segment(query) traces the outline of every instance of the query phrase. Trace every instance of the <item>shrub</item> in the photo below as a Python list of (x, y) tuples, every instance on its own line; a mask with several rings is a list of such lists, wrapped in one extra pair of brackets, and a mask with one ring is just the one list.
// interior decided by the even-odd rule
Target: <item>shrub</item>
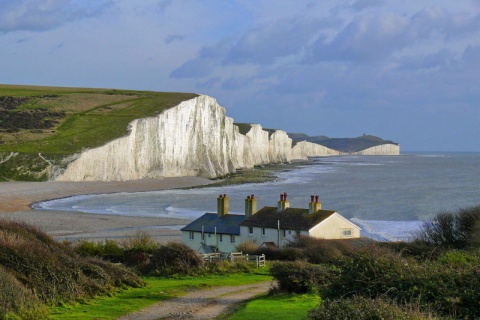
[(72, 300), (89, 298), (96, 295), (113, 291), (117, 285), (141, 284), (142, 282), (135, 274), (127, 270), (113, 267), (106, 263), (101, 263), (94, 259), (87, 259), (78, 255), (69, 247), (55, 241), (47, 235), (32, 227), (14, 222), (0, 221), (0, 264), (21, 283), (36, 294), (40, 301), (50, 304)]
[(132, 237), (126, 239), (121, 243), (123, 248), (127, 252), (137, 252), (152, 253), (159, 248), (159, 244), (151, 238), (151, 236), (145, 232), (139, 231)]
[(203, 259), (194, 250), (183, 244), (174, 242), (172, 242), (165, 245), (162, 245), (155, 250), (151, 256), (150, 263), (148, 267), (148, 271), (156, 275), (163, 275), (161, 276), (178, 274), (187, 275), (194, 275), (201, 272), (203, 265)]
[(320, 303), (319, 306), (310, 312), (307, 318), (313, 320), (336, 319), (340, 320), (347, 319), (358, 319), (381, 320), (385, 319), (410, 320), (433, 319), (431, 314), (424, 314), (421, 312), (410, 307), (401, 306), (392, 303), (384, 299), (372, 299), (359, 296), (337, 300), (326, 300)]
[(439, 213), (431, 222), (427, 222), (422, 226), (422, 230), (419, 235), (419, 239), (430, 244), (451, 248), (463, 248), (477, 246), (480, 244), (480, 206), (462, 209), (455, 213)]
[(440, 247), (434, 246), (423, 241), (416, 240), (411, 242), (388, 242), (378, 243), (377, 245), (389, 248), (393, 250), (402, 256), (407, 257), (411, 257), (415, 258), (420, 261), (427, 260), (434, 260), (438, 258), (446, 249)]
[[(406, 258), (383, 247), (376, 246), (351, 256), (342, 258), (338, 264), (340, 271), (337, 277), (333, 277), (322, 292), (322, 296), (331, 300), (358, 295), (368, 298), (375, 298), (382, 297), (396, 303), (407, 305), (413, 302), (417, 302), (421, 310), (436, 310), (439, 315), (452, 317), (467, 318), (480, 318), (480, 271), (476, 262), (478, 258), (476, 254), (463, 253), (467, 256), (457, 254), (445, 256), (438, 261), (425, 261), (421, 262), (411, 258)], [(464, 260), (473, 263), (457, 263)]]
[(331, 270), (323, 266), (310, 264), (303, 260), (299, 260), (292, 262), (275, 262), (270, 270), (270, 273), (277, 281), (279, 291), (283, 291), (297, 293), (303, 293), (315, 291), (321, 283), (327, 279), (332, 274)]
[(303, 256), (311, 263), (319, 264), (322, 263), (329, 263), (334, 262), (344, 255), (353, 251), (353, 249), (349, 241), (341, 240), (335, 240), (319, 239), (311, 237), (300, 236), (295, 238), (296, 239), (289, 244), (289, 248), (297, 248), (303, 250)]
[(4, 268), (0, 266), (0, 319), (33, 319), (48, 319), (48, 309), (42, 304), (38, 298), (23, 286), (20, 282), (16, 280), (14, 276), (7, 272)]

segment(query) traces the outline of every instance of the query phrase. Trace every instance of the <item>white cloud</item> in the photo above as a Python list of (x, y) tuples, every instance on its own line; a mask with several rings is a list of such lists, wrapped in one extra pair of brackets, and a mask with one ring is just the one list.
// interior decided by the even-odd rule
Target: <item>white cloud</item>
[(17, 0), (13, 1), (0, 1), (0, 31), (9, 32), (18, 30), (39, 31), (43, 31), (55, 28), (69, 22), (98, 15), (107, 8), (113, 5), (112, 0), (87, 0), (83, 1), (73, 0)]

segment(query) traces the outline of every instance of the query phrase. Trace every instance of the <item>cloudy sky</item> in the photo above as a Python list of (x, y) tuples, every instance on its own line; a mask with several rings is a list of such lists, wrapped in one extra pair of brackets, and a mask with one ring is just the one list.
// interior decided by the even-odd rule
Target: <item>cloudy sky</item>
[(377, 135), (400, 143), (403, 151), (480, 151), (480, 0), (323, 0), (313, 1), (291, 0), (203, 0), (0, 0), (0, 83), (194, 92), (214, 96), (236, 122), (259, 123), (266, 127), (333, 137), (356, 137), (364, 133)]

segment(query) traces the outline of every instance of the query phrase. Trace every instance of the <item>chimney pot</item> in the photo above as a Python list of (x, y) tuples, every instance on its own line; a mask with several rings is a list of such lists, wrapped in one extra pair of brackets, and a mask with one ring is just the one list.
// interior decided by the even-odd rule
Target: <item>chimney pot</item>
[(280, 194), (280, 200), (283, 201), (284, 200), (283, 197), (284, 197), (283, 194)]
[(250, 196), (247, 196), (247, 199), (250, 200)]
[(311, 195), (311, 202), (314, 202), (314, 195)]
[(219, 198), (222, 198), (222, 195), (220, 193)]
[(252, 193), (251, 198), (254, 199), (254, 194), (253, 195)]
[(224, 199), (227, 195), (225, 194), (223, 194)]
[[(316, 202), (319, 202), (319, 196), (317, 195), (315, 196)], [(312, 200), (313, 202), (313, 197)]]

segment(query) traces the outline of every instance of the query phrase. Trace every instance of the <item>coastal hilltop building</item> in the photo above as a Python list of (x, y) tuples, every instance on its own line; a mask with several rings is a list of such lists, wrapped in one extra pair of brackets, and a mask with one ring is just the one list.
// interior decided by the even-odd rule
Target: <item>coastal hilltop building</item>
[(290, 208), (286, 193), (280, 195), (280, 200), (275, 208), (267, 206), (257, 211), (256, 206), (257, 201), (254, 195), (248, 196), (245, 202), (245, 215), (229, 214), (228, 198), (226, 194), (219, 196), (217, 200), (217, 213), (207, 213), (181, 229), (182, 233), (182, 241), (191, 248), (201, 253), (222, 252), (234, 252), (239, 244), (249, 241), (259, 245), (274, 245), (278, 247), (282, 247), (299, 235), (325, 239), (338, 239), (359, 238), (361, 229), (356, 225), (333, 210), (323, 210), (318, 196), (312, 196), (308, 209), (298, 208)]

